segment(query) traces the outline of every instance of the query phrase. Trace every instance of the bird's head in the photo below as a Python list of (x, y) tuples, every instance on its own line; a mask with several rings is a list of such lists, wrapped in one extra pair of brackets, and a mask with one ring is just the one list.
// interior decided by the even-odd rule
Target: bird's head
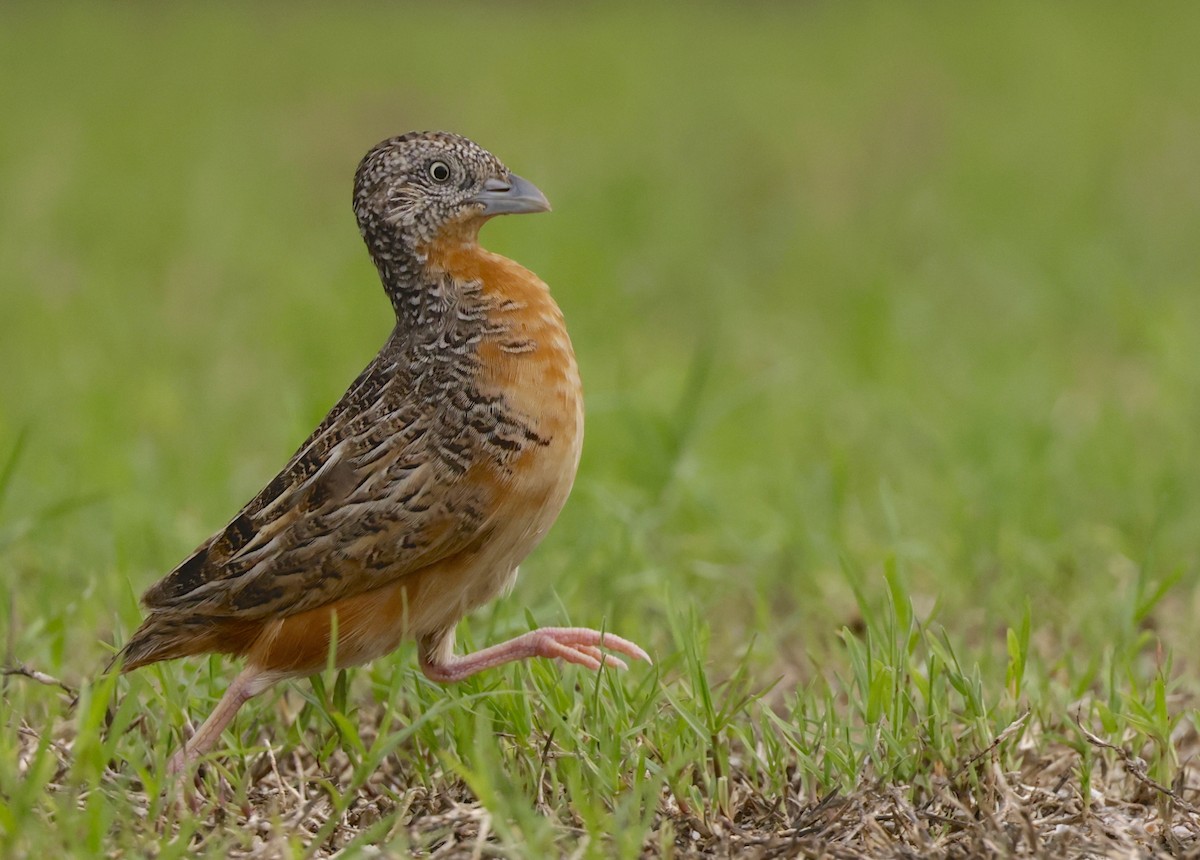
[(495, 215), (549, 211), (550, 206), (544, 195), (531, 183), (510, 172), (500, 160), (467, 138), (445, 132), (413, 132), (378, 143), (361, 161), (355, 176), (354, 207), (361, 233), (370, 245), (372, 238), (398, 240), (412, 250), (454, 234), (472, 242), (483, 221)]

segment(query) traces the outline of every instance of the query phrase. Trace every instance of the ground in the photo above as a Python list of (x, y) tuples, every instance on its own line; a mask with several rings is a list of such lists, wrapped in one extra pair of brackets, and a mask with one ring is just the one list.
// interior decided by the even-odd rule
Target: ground
[[(1014, 8), (793, 5), (545, 5), (101, 6), (65, 3), (0, 9), (0, 502), (0, 697), (0, 856), (790, 857), (1189, 856), (1200, 854), (1197, 694), (1200, 473), (1200, 160), (1200, 10), (1183, 4), (1159, 15), (1119, 4)], [(539, 272), (564, 307), (586, 384), (587, 437), (578, 485), (555, 529), (524, 566), (515, 592), (464, 623), (459, 647), (483, 646), (542, 623), (603, 626), (648, 647), (656, 665), (596, 675), (543, 661), (497, 670), (444, 689), (422, 678), (410, 646), (368, 667), (285, 685), (246, 706), (193, 792), (166, 780), (164, 763), (237, 671), (220, 659), (180, 661), (111, 680), (99, 671), (141, 618), (135, 599), (267, 482), (384, 340), (392, 320), (349, 212), (353, 166), (377, 139), (413, 128), (445, 128), (474, 137), (547, 192), (555, 212), (488, 225), (483, 243)]]

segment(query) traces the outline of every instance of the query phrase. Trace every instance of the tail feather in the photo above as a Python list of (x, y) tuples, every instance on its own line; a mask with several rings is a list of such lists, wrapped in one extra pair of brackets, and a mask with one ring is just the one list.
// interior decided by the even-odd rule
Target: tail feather
[(183, 619), (164, 613), (152, 612), (118, 653), (111, 660), (105, 670), (106, 674), (119, 666), (122, 673), (161, 661), (211, 652), (241, 654), (254, 638), (247, 625), (218, 619), (192, 617)]

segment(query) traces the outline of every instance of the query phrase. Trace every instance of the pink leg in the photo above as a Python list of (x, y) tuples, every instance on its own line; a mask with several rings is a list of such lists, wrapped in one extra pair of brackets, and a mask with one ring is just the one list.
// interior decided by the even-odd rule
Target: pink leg
[(269, 684), (259, 673), (246, 669), (237, 676), (213, 711), (184, 747), (175, 753), (168, 764), (168, 773), (178, 774), (210, 750), (219, 740), (222, 733), (244, 703), (266, 689)]
[(507, 663), (535, 657), (558, 658), (595, 670), (607, 665), (623, 669), (627, 668), (626, 662), (600, 650), (605, 648), (648, 663), (652, 662), (646, 652), (634, 643), (613, 635), (585, 628), (540, 628), (505, 642), (474, 653), (460, 656), (452, 655), (453, 631), (433, 641), (425, 640), (420, 643), (420, 666), (428, 678), (440, 683), (456, 682), (481, 671)]

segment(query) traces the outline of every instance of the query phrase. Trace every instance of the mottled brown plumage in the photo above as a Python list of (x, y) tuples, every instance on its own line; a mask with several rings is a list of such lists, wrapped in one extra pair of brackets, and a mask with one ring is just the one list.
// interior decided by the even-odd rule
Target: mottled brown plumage
[(382, 349), (279, 474), (224, 527), (143, 596), (149, 614), (117, 658), (124, 670), (182, 656), (213, 652), (242, 656), (247, 664), (213, 714), (171, 764), (176, 769), (210, 749), (241, 703), (282, 678), (310, 674), (326, 665), (335, 624), (337, 665), (355, 665), (388, 653), (407, 635), (417, 639), (422, 669), (434, 680), (452, 681), (509, 660), (551, 655), (594, 668), (623, 662), (598, 650), (603, 647), (643, 660), (646, 652), (624, 639), (578, 628), (545, 628), (469, 656), (453, 656), (454, 628), (462, 616), (511, 587), (520, 562), (543, 537), (566, 500), (578, 463), (584, 425), (578, 369), (561, 314), (543, 281), (516, 263), (478, 247), (477, 230), (492, 215), (548, 210), (541, 193), (471, 141), (448, 133), (413, 133), (381, 142), (364, 157), (355, 177), (354, 208), (359, 227), (395, 311), (397, 325)]

